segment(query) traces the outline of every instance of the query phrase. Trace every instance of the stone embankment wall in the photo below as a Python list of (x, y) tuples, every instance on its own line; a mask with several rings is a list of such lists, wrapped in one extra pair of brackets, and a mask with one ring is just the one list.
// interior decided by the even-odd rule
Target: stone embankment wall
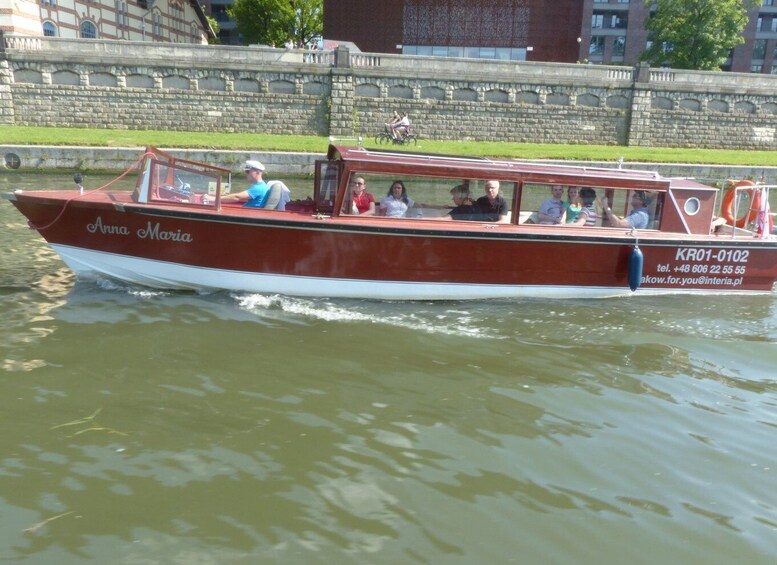
[[(67, 147), (24, 146), (0, 145), (0, 177), (3, 171), (3, 161), (18, 160), (24, 170), (44, 170), (93, 172), (124, 172), (137, 163), (143, 148)], [(292, 176), (313, 175), (315, 161), (325, 159), (326, 154), (253, 151), (219, 151), (211, 150), (162, 148), (177, 157), (230, 169), (242, 179), (242, 164), (249, 159), (260, 160), (267, 168), (265, 178), (272, 180)], [(694, 178), (709, 183), (730, 179), (750, 178), (768, 184), (777, 184), (777, 167), (761, 167), (722, 165), (692, 165), (676, 163), (627, 163), (623, 165), (629, 169), (655, 171), (664, 176)], [(544, 161), (542, 162), (605, 168), (613, 168), (619, 165), (612, 162)]]
[(268, 133), (336, 136), (340, 138), (374, 137), (393, 110), (407, 111), (421, 139), (501, 140), (527, 142), (756, 149), (777, 149), (777, 76), (584, 65), (454, 59), (351, 53), (346, 50), (323, 52), (260, 48), (0, 36), (0, 125)]

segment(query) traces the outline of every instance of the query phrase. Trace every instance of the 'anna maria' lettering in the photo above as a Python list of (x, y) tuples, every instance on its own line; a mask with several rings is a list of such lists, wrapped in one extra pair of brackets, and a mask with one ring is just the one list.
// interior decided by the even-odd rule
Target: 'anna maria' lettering
[(175, 231), (170, 230), (170, 231), (161, 230), (159, 222), (155, 223), (148, 222), (147, 227), (138, 229), (137, 234), (139, 238), (163, 241), (170, 241), (187, 243), (191, 243), (193, 239), (190, 233), (181, 231), (180, 229)]
[(101, 216), (98, 216), (93, 224), (89, 224), (85, 227), (89, 233), (113, 234), (120, 235), (130, 235), (129, 229), (125, 226), (115, 225), (108, 225), (103, 223)]

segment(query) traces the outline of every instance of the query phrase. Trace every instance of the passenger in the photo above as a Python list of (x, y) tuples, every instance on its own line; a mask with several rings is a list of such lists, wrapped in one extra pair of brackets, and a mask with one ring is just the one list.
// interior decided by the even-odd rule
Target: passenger
[(478, 208), (473, 201), (468, 187), (462, 184), (450, 190), (453, 201), (456, 206), (446, 215), (443, 218), (447, 220), (456, 219), (454, 220), (475, 221), (480, 220), (480, 213)]
[(366, 183), (363, 177), (356, 177), (350, 181), (350, 187), (352, 194), (352, 212), (355, 214), (368, 216), (375, 215), (376, 209), (375, 204), (375, 200), (372, 194), (366, 192)]
[(386, 197), (381, 200), (379, 207), (379, 214), (388, 217), (399, 218), (406, 217), (408, 210), (413, 207), (414, 201), (407, 196), (407, 191), (404, 184), (401, 180), (397, 180), (392, 183)]
[(568, 200), (564, 202), (565, 216), (565, 223), (574, 223), (578, 217), (582, 209), (582, 202), (579, 195), (580, 188), (574, 186), (569, 186), (567, 192)]
[(602, 199), (605, 218), (609, 220), (611, 227), (641, 229), (645, 229), (649, 225), (650, 217), (647, 208), (650, 202), (650, 198), (647, 192), (640, 190), (632, 192), (631, 199), (632, 209), (625, 218), (620, 218), (613, 214), (606, 197)]
[(563, 192), (563, 186), (559, 185), (551, 185), (551, 197), (543, 201), (539, 207), (537, 216), (540, 224), (561, 224), (564, 220), (563, 216), (564, 212), (564, 204), (562, 200)]
[(250, 160), (245, 162), (244, 171), (251, 185), (248, 189), (243, 192), (223, 195), (219, 198), (222, 203), (227, 202), (244, 202), (244, 207), (255, 208), (264, 208), (270, 192), (270, 186), (261, 178), (265, 169), (264, 165), (258, 161)]
[(579, 190), (579, 194), (582, 206), (578, 216), (574, 222), (570, 222), (565, 225), (583, 225), (588, 227), (595, 226), (598, 219), (598, 214), (595, 206), (596, 200), (596, 193), (594, 189), (589, 187), (584, 187)]
[(487, 221), (501, 223), (509, 223), (509, 207), (507, 202), (499, 193), (500, 182), (495, 180), (488, 180), (485, 185), (485, 189), (486, 195), (479, 198), (476, 202), (481, 221)]

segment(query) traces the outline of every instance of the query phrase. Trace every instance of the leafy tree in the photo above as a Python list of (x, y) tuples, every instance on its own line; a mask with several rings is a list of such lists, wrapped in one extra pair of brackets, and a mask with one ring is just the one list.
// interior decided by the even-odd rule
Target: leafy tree
[(656, 66), (667, 62), (672, 68), (704, 70), (719, 70), (729, 55), (731, 49), (743, 42), (742, 32), (749, 19), (748, 10), (756, 6), (756, 0), (645, 0), (646, 4), (651, 5), (655, 2), (656, 8), (654, 15), (648, 19), (646, 27), (653, 45), (643, 53), (643, 58)]
[(208, 38), (208, 44), (216, 44), (220, 43), (219, 35), (220, 31), (220, 26), (217, 20), (210, 16), (206, 16), (207, 19), (216, 37), (214, 38)]
[(237, 24), (237, 28), (245, 42), (281, 46), (290, 40), (296, 44), (307, 44), (314, 38), (321, 34), (323, 27), (323, 0), (236, 0), (228, 12)]

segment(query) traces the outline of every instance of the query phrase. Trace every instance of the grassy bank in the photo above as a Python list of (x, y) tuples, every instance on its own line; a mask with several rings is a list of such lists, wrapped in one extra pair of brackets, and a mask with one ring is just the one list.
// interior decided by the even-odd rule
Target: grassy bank
[[(149, 144), (164, 148), (202, 148), (218, 150), (245, 150), (307, 152), (324, 153), (329, 143), (328, 137), (227, 133), (179, 132), (147, 130), (121, 130), (0, 126), (0, 144), (21, 145), (77, 145), (107, 147), (141, 147)], [(777, 151), (740, 151), (701, 149), (651, 148), (611, 146), (535, 144), (496, 142), (454, 141), (432, 141), (422, 140), (415, 149), (427, 152), (525, 159), (554, 159), (600, 161), (614, 161), (621, 157), (627, 162), (649, 162), (762, 166), (777, 166)], [(372, 136), (363, 139), (367, 147), (375, 146)], [(344, 139), (342, 144), (356, 144), (354, 139)]]

